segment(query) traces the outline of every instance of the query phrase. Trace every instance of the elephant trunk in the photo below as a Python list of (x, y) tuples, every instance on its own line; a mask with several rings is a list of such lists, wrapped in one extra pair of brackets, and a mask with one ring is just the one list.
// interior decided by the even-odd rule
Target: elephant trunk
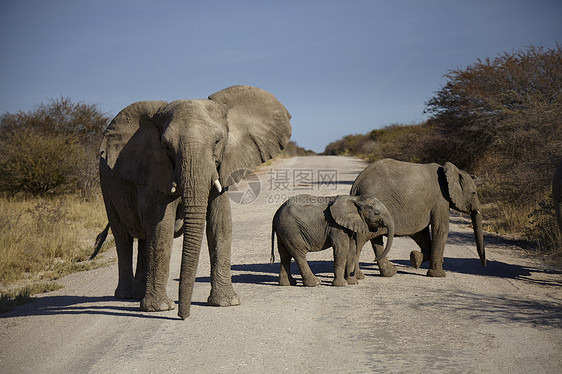
[(482, 218), (481, 214), (479, 210), (472, 210), (471, 213), (472, 225), (473, 227), (475, 240), (478, 254), (480, 258), (482, 266), (486, 266), (486, 262), (485, 249), (483, 239)]
[(385, 218), (383, 223), (387, 229), (387, 243), (383, 253), (376, 257), (375, 261), (378, 261), (385, 258), (392, 246), (394, 235), (395, 227), (394, 222), (390, 214), (387, 215), (389, 216)]
[(193, 290), (195, 281), (203, 235), (206, 219), (206, 212), (207, 204), (203, 205), (187, 205), (184, 211), (184, 233), (179, 286), (179, 306), (178, 315), (183, 319), (187, 318), (190, 313), (190, 308)]
[[(187, 165), (182, 165), (181, 177), (183, 181), (184, 227), (184, 232), (180, 274), (179, 293), (179, 303), (178, 314), (181, 319), (189, 318), (192, 295), (195, 282), (204, 229), (206, 221), (207, 210), (209, 195), (212, 183), (211, 178), (204, 178), (205, 174), (201, 168), (196, 166), (192, 162)], [(189, 157), (188, 160), (199, 159), (196, 157)]]

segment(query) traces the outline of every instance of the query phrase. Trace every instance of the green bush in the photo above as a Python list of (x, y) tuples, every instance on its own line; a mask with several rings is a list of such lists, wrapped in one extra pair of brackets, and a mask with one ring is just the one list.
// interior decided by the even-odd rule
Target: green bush
[(0, 156), (0, 190), (12, 193), (23, 192), (30, 193), (35, 196), (45, 194), (49, 192), (63, 192), (75, 186), (79, 172), (79, 168), (86, 156), (82, 147), (70, 138), (60, 135), (53, 135), (47, 136), (34, 133), (28, 130), (22, 130), (3, 139)]
[(41, 195), (68, 192), (78, 192), (85, 198), (90, 198), (97, 192), (97, 150), (103, 130), (109, 119), (99, 111), (96, 106), (79, 103), (72, 103), (69, 98), (50, 99), (48, 104), (40, 104), (34, 111), (3, 114), (0, 124), (0, 191), (11, 193), (28, 193), (34, 195)]

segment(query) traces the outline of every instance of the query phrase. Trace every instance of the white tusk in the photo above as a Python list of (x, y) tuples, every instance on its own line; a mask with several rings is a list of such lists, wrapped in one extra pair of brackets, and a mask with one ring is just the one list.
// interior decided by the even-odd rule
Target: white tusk
[(176, 192), (177, 188), (177, 184), (174, 182), (173, 181), (171, 189), (171, 193), (174, 194)]
[(222, 191), (222, 187), (218, 179), (213, 183), (218, 192), (221, 193)]

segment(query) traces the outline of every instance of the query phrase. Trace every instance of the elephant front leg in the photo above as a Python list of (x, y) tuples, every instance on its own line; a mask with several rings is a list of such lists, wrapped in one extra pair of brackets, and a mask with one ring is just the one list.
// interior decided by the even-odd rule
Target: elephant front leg
[(151, 212), (145, 212), (144, 216), (163, 217), (160, 221), (151, 223), (148, 219), (145, 223), (145, 232), (147, 232), (146, 245), (148, 253), (148, 262), (146, 280), (146, 291), (140, 305), (141, 310), (150, 312), (171, 310), (175, 308), (174, 302), (167, 294), (167, 286), (169, 275), (169, 266), (174, 234), (175, 206), (171, 204), (160, 209), (165, 211), (158, 216), (157, 209), (152, 206)]
[(333, 243), (334, 267), (334, 278), (332, 282), (332, 286), (340, 287), (348, 285), (348, 283), (345, 278), (346, 264), (348, 259), (349, 249), (349, 243), (347, 238), (341, 238), (337, 242)]
[(130, 299), (134, 297), (134, 282), (132, 262), (133, 248), (133, 239), (119, 224), (114, 224), (112, 227), (112, 232), (115, 240), (118, 260), (118, 285), (114, 293), (115, 299)]
[(206, 230), (211, 266), (211, 291), (207, 301), (208, 305), (219, 306), (234, 306), (240, 304), (240, 300), (233, 287), (231, 277), (231, 247), (232, 223), (230, 205), (229, 199), (226, 193), (219, 194), (214, 190), (209, 201), (207, 213), (207, 221)]
[[(396, 267), (385, 257), (379, 260), (378, 259), (378, 264), (381, 275), (385, 277), (390, 277), (394, 276), (397, 272)], [(384, 251), (383, 240), (383, 236), (378, 236), (370, 240), (376, 257), (379, 257)]]
[(358, 264), (356, 259), (357, 241), (350, 237), (349, 240), (349, 247), (348, 254), (345, 266), (345, 278), (348, 285), (357, 285), (356, 269), (356, 265)]
[(443, 269), (443, 262), (444, 250), (449, 230), (449, 226), (448, 213), (446, 219), (437, 221), (432, 220), (431, 229), (432, 236), (431, 245), (430, 266), (427, 275), (431, 277), (445, 277), (445, 273)]

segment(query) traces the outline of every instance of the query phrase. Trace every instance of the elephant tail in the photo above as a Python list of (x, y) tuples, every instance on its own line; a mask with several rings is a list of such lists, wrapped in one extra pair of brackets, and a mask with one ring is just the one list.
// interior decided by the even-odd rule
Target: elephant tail
[(94, 246), (95, 247), (94, 251), (90, 257), (89, 260), (93, 260), (97, 255), (106, 239), (108, 234), (109, 228), (109, 222), (101, 233), (97, 235), (96, 240)]
[(271, 241), (271, 252), (270, 263), (274, 263), (275, 261), (274, 249), (275, 237), (275, 226), (274, 222), (272, 222), (272, 226)]

